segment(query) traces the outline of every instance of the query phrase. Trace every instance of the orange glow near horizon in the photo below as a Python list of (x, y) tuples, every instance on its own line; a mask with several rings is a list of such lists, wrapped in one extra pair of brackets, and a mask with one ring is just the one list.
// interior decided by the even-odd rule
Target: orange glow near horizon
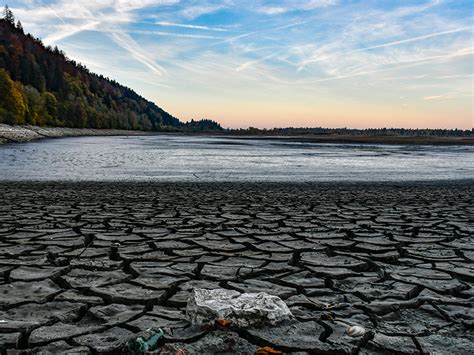
[(473, 126), (473, 106), (468, 103), (461, 103), (455, 100), (448, 105), (444, 102), (435, 102), (429, 100), (421, 102), (416, 108), (414, 104), (398, 103), (398, 106), (388, 104), (377, 106), (369, 104), (354, 103), (343, 105), (334, 103), (323, 105), (291, 105), (284, 103), (261, 103), (254, 102), (244, 104), (228, 102), (220, 105), (212, 102), (189, 103), (185, 105), (179, 102), (171, 102), (166, 108), (173, 114), (185, 121), (192, 119), (208, 118), (218, 121), (224, 128), (243, 128), (254, 127), (264, 129), (294, 127), (356, 128), (360, 129), (371, 128), (415, 128), (456, 129), (471, 130)]

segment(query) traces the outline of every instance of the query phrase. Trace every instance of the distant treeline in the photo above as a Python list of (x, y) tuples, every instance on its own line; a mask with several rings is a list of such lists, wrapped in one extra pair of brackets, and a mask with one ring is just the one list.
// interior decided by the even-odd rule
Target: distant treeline
[(156, 131), (217, 131), (223, 129), (219, 124), (211, 120), (195, 121), (183, 123), (153, 103), (145, 99), (132, 90), (106, 77), (92, 73), (84, 66), (69, 58), (58, 48), (45, 47), (40, 39), (34, 37), (30, 34), (25, 34), (20, 21), (15, 22), (14, 15), (6, 5), (0, 23), (0, 123), (74, 127), (79, 128), (105, 128)]
[(439, 137), (474, 137), (474, 130), (444, 129), (415, 129), (393, 128), (379, 128), (361, 129), (339, 128), (323, 128), (319, 127), (315, 128), (292, 128), (294, 127), (284, 128), (262, 129), (251, 127), (250, 128), (233, 130), (231, 132), (238, 135), (286, 135), (290, 136), (299, 135), (336, 135), (340, 136), (381, 137), (393, 136), (418, 137), (422, 136)]

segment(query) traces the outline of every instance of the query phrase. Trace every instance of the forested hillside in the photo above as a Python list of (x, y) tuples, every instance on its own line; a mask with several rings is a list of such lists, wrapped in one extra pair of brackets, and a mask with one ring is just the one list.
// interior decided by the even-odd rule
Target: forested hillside
[(90, 72), (86, 67), (70, 59), (58, 48), (45, 47), (41, 41), (30, 34), (25, 34), (20, 21), (16, 22), (11, 11), (5, 6), (3, 18), (0, 18), (0, 123), (57, 126), (84, 128), (111, 128), (139, 130), (221, 130), (220, 125), (210, 120), (204, 120), (199, 125), (194, 121), (188, 124), (183, 123), (153, 103), (145, 99), (132, 90), (112, 80)]

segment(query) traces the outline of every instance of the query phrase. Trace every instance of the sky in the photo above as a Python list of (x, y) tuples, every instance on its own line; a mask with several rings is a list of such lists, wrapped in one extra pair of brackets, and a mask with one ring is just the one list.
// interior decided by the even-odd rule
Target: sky
[(315, 127), (347, 127), (356, 128), (383, 127), (472, 129), (474, 117), (474, 6), (472, 0), (257, 0), (73, 0), (17, 0), (7, 2), (26, 31), (42, 39), (45, 44), (59, 47), (71, 58), (86, 65), (91, 71), (107, 76), (129, 87), (182, 120), (210, 118), (229, 128)]

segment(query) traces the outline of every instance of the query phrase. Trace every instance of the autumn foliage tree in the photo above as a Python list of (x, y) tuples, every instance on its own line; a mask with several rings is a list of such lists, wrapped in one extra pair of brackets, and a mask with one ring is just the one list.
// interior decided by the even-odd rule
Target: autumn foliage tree
[(3, 122), (9, 124), (24, 124), (27, 110), (27, 104), (21, 90), (21, 85), (12, 81), (6, 71), (0, 68), (0, 118), (3, 118)]

